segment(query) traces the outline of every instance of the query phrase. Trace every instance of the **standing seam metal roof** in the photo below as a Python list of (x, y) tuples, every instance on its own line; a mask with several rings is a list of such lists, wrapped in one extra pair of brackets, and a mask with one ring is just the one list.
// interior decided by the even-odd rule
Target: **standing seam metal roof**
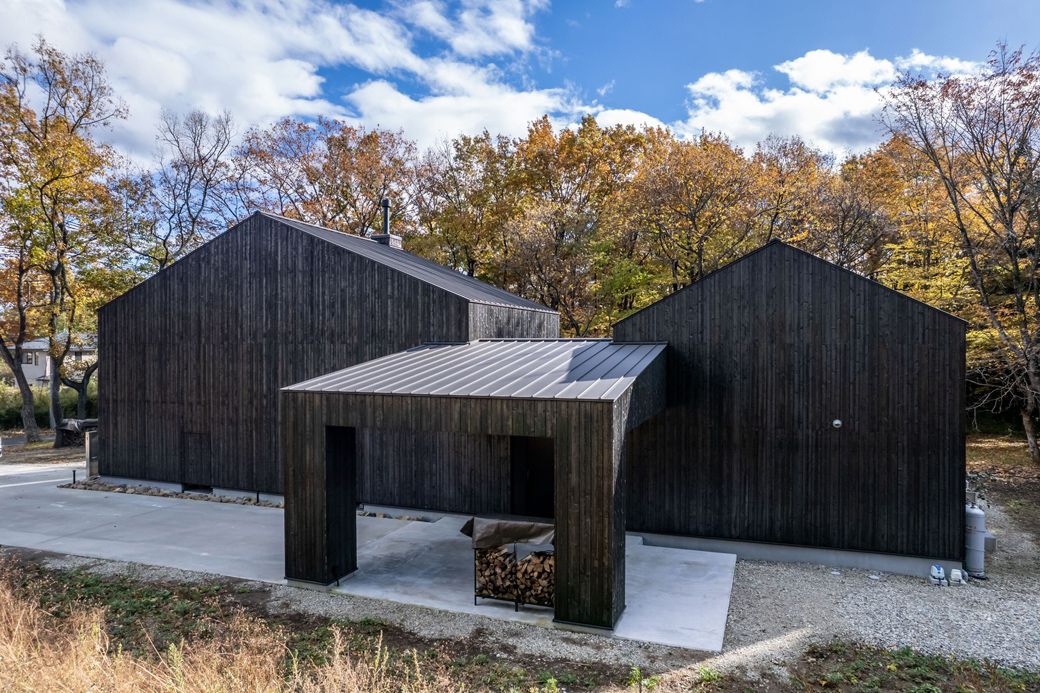
[(457, 344), (427, 344), (282, 388), (286, 391), (534, 399), (615, 400), (630, 387), (641, 372), (664, 352), (666, 345), (662, 343), (619, 343), (606, 339), (554, 339), (536, 340), (514, 339), (488, 340)]
[(518, 308), (551, 313), (555, 311), (533, 301), (528, 300), (398, 248), (392, 248), (371, 239), (336, 231), (266, 212), (257, 212), (287, 225), (413, 277), (473, 302)]

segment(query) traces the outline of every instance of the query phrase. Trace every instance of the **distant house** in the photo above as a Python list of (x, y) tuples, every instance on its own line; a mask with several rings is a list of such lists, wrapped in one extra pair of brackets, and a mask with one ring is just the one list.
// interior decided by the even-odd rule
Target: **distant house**
[[(30, 385), (46, 385), (51, 380), (51, 363), (48, 357), (48, 338), (39, 338), (26, 342), (23, 347), (22, 369)], [(84, 335), (80, 345), (74, 345), (70, 350), (67, 361), (78, 361), (95, 356), (97, 352), (96, 339), (93, 335)], [(10, 380), (10, 374), (5, 373), (5, 378)]]

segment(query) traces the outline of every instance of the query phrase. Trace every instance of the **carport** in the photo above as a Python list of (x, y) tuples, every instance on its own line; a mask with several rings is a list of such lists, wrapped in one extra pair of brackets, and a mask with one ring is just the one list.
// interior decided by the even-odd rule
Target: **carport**
[[(539, 493), (537, 484), (525, 487), (514, 472), (498, 469), (498, 483), (473, 483), (474, 467), (465, 462), (475, 448), (505, 447), (534, 460), (551, 452), (556, 549), (555, 620), (612, 629), (625, 607), (625, 437), (628, 432), (664, 408), (665, 345), (575, 339), (555, 340), (482, 340), (460, 344), (428, 344), (284, 388), (280, 400), (285, 479), (285, 574), (290, 580), (328, 585), (357, 570), (356, 506), (371, 499), (360, 497), (361, 477), (377, 473), (363, 456), (375, 454), (362, 440), (398, 440), (392, 454), (378, 454), (379, 466), (392, 465), (398, 485), (421, 485), (434, 475), (454, 492), (449, 507), (425, 507), (427, 510), (480, 512), (496, 495), (514, 497)], [(435, 455), (418, 443), (428, 436), (442, 442)], [(491, 455), (481, 465), (501, 468), (501, 459)], [(474, 446), (473, 440), (492, 440), (488, 446)]]

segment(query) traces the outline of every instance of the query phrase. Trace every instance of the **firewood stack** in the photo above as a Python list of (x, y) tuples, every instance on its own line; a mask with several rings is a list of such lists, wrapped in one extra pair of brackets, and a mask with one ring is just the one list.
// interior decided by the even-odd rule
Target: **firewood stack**
[(513, 553), (505, 547), (495, 547), (475, 550), (476, 596), (481, 597), (509, 600), (516, 600), (516, 578), (517, 562)]
[(553, 606), (555, 575), (555, 560), (553, 552), (543, 551), (538, 551), (530, 554), (517, 562), (516, 569), (516, 583), (520, 603), (544, 606)]

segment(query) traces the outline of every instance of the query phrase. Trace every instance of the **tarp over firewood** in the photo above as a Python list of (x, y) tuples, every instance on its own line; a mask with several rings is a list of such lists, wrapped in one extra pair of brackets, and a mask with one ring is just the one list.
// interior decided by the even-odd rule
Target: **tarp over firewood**
[(474, 549), (490, 548), (507, 544), (517, 543), (534, 544), (553, 544), (555, 535), (555, 525), (532, 522), (499, 520), (471, 517), (459, 531), (472, 538), (472, 545)]

